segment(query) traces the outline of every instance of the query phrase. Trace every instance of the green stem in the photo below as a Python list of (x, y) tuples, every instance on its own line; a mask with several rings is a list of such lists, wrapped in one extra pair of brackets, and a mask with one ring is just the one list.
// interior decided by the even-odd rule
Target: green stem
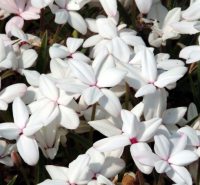
[(143, 174), (139, 171), (137, 173), (138, 177), (139, 185), (144, 185), (145, 184), (144, 179), (144, 178)]
[(64, 25), (59, 25), (61, 26), (58, 26), (55, 33), (53, 37), (53, 43), (52, 44), (57, 42), (57, 39), (60, 32), (63, 26)]
[(27, 175), (26, 172), (22, 166), (19, 168), (19, 169), (23, 177), (26, 184), (26, 185), (30, 185), (30, 183)]
[(198, 167), (197, 172), (196, 185), (199, 185), (200, 181), (200, 159), (198, 159)]
[(126, 82), (126, 88), (125, 101), (125, 107), (128, 111), (129, 109), (129, 104), (130, 92), (130, 88), (128, 84)]
[(41, 33), (40, 31), (40, 36), (41, 38), (44, 30), (45, 30), (44, 27), (44, 13), (45, 9), (43, 9), (45, 8), (41, 9), (40, 22), (40, 29)]
[(163, 179), (162, 174), (159, 174), (159, 176), (158, 180), (157, 185), (163, 185)]
[(4, 72), (1, 77), (1, 81), (2, 80), (10, 76), (15, 75), (15, 72), (11, 70), (7, 70), (9, 71)]
[(96, 102), (94, 105), (93, 103), (92, 110), (91, 121), (95, 120), (95, 117), (97, 104)]

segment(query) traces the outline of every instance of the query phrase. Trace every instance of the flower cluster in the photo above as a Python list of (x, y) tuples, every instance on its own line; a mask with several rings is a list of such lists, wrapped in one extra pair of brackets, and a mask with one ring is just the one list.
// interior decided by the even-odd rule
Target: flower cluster
[[(0, 16), (5, 32), (0, 35), (0, 75), (1, 79), (0, 106), (1, 115), (10, 114), (9, 118), (0, 117), (0, 163), (9, 166), (17, 165), (12, 153), (18, 152), (25, 163), (31, 166), (38, 164), (42, 154), (46, 158), (54, 161), (58, 155), (63, 155), (59, 147), (71, 151), (69, 141), (72, 134), (75, 138), (72, 144), (77, 147), (76, 142), (83, 138), (91, 144), (82, 154), (73, 156), (67, 167), (62, 167), (53, 162), (45, 166), (51, 178), (43, 181), (35, 182), (39, 185), (98, 185), (103, 184), (110, 185), (115, 184), (114, 180), (122, 171), (127, 172), (128, 157), (130, 154), (132, 166), (131, 171), (143, 174), (151, 174), (154, 168), (157, 174), (167, 174), (162, 178), (170, 183), (190, 185), (195, 181), (199, 183), (199, 171), (195, 172), (189, 169), (198, 164), (200, 154), (200, 124), (198, 119), (198, 112), (200, 101), (198, 96), (199, 82), (193, 82), (196, 70), (198, 74), (199, 67), (197, 63), (200, 59), (200, 38), (195, 36), (200, 32), (200, 11), (200, 0), (190, 1), (190, 5), (186, 7), (172, 7), (168, 10), (171, 5), (165, 6), (158, 0), (44, 0), (1, 0), (0, 5)], [(171, 92), (175, 90), (180, 79), (186, 76), (190, 78), (194, 98), (187, 104), (183, 103), (179, 106), (171, 102)], [(185, 36), (197, 38), (198, 44), (192, 42), (188, 45), (180, 39)], [(128, 21), (125, 17), (134, 12), (135, 16)], [(174, 43), (179, 48), (178, 52), (170, 48)], [(47, 26), (47, 21), (52, 21), (52, 25)], [(96, 137), (96, 133), (103, 135)], [(130, 149), (126, 150), (129, 145)]]

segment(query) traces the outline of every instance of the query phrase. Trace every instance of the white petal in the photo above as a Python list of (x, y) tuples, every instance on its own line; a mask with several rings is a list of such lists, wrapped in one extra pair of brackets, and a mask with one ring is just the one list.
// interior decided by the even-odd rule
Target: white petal
[(115, 68), (111, 68), (106, 70), (101, 73), (100, 74), (97, 80), (97, 86), (102, 87), (111, 87), (115, 86), (120, 83), (125, 76), (126, 72), (121, 70), (119, 70)]
[(6, 101), (0, 100), (0, 110), (4, 110), (3, 111), (7, 110), (8, 106), (8, 103), (4, 102)]
[(83, 43), (83, 39), (69, 37), (67, 40), (67, 46), (69, 50), (70, 53), (74, 53), (82, 44)]
[(77, 78), (81, 81), (89, 85), (95, 85), (96, 81), (94, 72), (91, 66), (83, 62), (79, 61), (73, 61), (73, 62), (69, 64), (72, 71)]
[(172, 83), (174, 83), (180, 79), (182, 77), (183, 77), (187, 70), (187, 68), (185, 67), (178, 67), (173, 69), (172, 69), (166, 72), (164, 72), (158, 76), (157, 81), (154, 83), (157, 87), (162, 88)]
[(85, 101), (87, 105), (91, 105), (99, 101), (99, 100), (103, 95), (103, 94), (100, 89), (95, 86), (91, 87), (90, 87), (86, 89), (82, 92), (82, 97), (83, 95), (84, 101)]
[(111, 39), (117, 36), (117, 30), (116, 26), (110, 19), (104, 18), (100, 17), (102, 18), (98, 18), (96, 22), (97, 26), (100, 36), (102, 36), (104, 38)]
[(106, 111), (112, 115), (112, 116), (117, 117), (120, 115), (121, 107), (121, 105), (117, 96), (111, 91), (107, 89), (101, 89), (101, 90), (104, 95), (104, 96), (100, 98), (99, 103)]
[(200, 18), (200, 14), (199, 11), (200, 5), (199, 1), (195, 1), (197, 2), (192, 3), (186, 10), (182, 11), (182, 17), (187, 20), (191, 21), (198, 20)]
[(175, 137), (171, 139), (171, 143), (173, 144), (173, 147), (171, 151), (171, 156), (185, 149), (186, 146), (188, 142), (187, 141), (187, 135), (183, 133), (179, 134), (181, 135), (173, 136)]
[(38, 56), (38, 55), (35, 50), (31, 49), (27, 49), (29, 50), (25, 50), (22, 54), (22, 57), (20, 62), (19, 63), (19, 67), (22, 68), (27, 68), (32, 67)]
[(196, 62), (200, 60), (200, 56), (199, 54), (200, 50), (200, 46), (195, 45), (193, 46), (189, 46), (182, 49), (179, 54), (179, 57), (182, 58), (186, 59), (186, 63), (189, 63), (187, 64), (191, 63)]
[(176, 183), (179, 184), (183, 184), (192, 185), (192, 179), (190, 174), (186, 168), (181, 166), (171, 165), (171, 166), (173, 169), (167, 172), (166, 171), (166, 175)]
[(17, 139), (18, 135), (19, 137), (20, 131), (17, 126), (13, 123), (1, 123), (0, 126), (0, 137), (2, 137), (6, 139), (13, 140), (13, 139)]
[(177, 107), (179, 108), (174, 108), (168, 109), (165, 111), (164, 112), (162, 117), (164, 125), (165, 124), (175, 124), (179, 122), (184, 116), (187, 110), (187, 108), (185, 107)]
[(123, 123), (122, 129), (123, 133), (125, 133), (131, 138), (136, 137), (137, 135), (138, 129), (139, 129), (138, 125), (140, 124), (137, 119), (135, 115), (131, 112), (123, 109), (121, 112), (121, 116)]
[(49, 5), (54, 1), (52, 0), (41, 0), (39, 1), (31, 0), (31, 3), (34, 7), (39, 8), (40, 8), (40, 9), (45, 7)]
[(188, 108), (187, 117), (187, 118), (189, 121), (196, 117), (198, 114), (196, 105), (194, 103), (190, 103)]
[(126, 34), (122, 34), (121, 32), (120, 37), (126, 44), (135, 47), (133, 46), (141, 45), (145, 45), (145, 44), (141, 37), (133, 35)]
[(67, 22), (69, 14), (67, 13), (69, 12), (64, 9), (60, 9), (56, 11), (55, 14), (55, 23), (60, 24), (65, 24)]
[[(146, 174), (150, 174), (152, 172), (154, 164), (158, 159), (154, 153), (153, 155), (151, 148), (147, 145), (149, 144), (143, 143), (137, 143), (130, 146), (132, 147), (130, 149), (131, 155), (135, 163), (141, 172), (145, 173)], [(149, 164), (151, 165), (145, 165), (144, 162)], [(146, 154), (148, 155), (145, 155)]]
[(107, 1), (103, 0), (99, 0), (103, 8), (108, 16), (113, 16), (114, 17), (116, 15), (117, 11), (117, 4), (116, 0), (111, 0)]
[(22, 129), (26, 127), (27, 122), (29, 118), (29, 113), (27, 108), (23, 101), (18, 97), (13, 101), (12, 109), (13, 111), (14, 123), (19, 127), (17, 128)]
[(142, 72), (143, 76), (144, 76), (148, 83), (152, 83), (156, 80), (157, 74), (157, 68), (155, 59), (154, 55), (150, 49), (145, 49), (147, 48), (143, 49), (144, 50), (137, 55), (139, 55), (140, 54), (142, 58), (141, 57)]
[(135, 2), (137, 6), (138, 10), (139, 8), (140, 13), (145, 14), (147, 14), (148, 13), (150, 9), (152, 4), (152, 0), (135, 0)]
[(167, 98), (168, 94), (166, 90), (164, 89), (157, 89), (155, 93), (144, 96), (143, 100), (144, 104), (144, 112), (145, 120), (148, 120), (155, 117), (162, 117), (162, 113), (166, 110), (167, 106)]
[(99, 35), (94, 35), (90, 37), (84, 41), (83, 46), (85, 48), (94, 46), (99, 43), (102, 39), (103, 38)]
[(37, 164), (37, 163), (39, 159), (39, 152), (37, 143), (35, 139), (28, 137), (24, 136), (26, 135), (21, 135), (17, 141), (17, 148), (20, 155), (24, 161), (28, 164), (32, 166)]
[(155, 163), (155, 168), (158, 173), (163, 173), (167, 171), (171, 170), (171, 168), (168, 162), (163, 160), (160, 160)]
[(47, 171), (52, 179), (55, 180), (59, 180), (68, 181), (68, 176), (67, 178), (68, 172), (67, 174), (68, 170), (66, 167), (62, 167), (50, 165), (47, 165), (45, 166)]
[(183, 150), (179, 152), (174, 154), (175, 155), (170, 156), (169, 160), (168, 158), (169, 163), (176, 165), (182, 166), (186, 166), (186, 165), (190, 164), (198, 159), (197, 153), (196, 155), (194, 152), (187, 150)]
[(116, 37), (112, 39), (111, 52), (114, 56), (115, 57), (119, 60), (126, 63), (129, 61), (130, 55), (130, 50), (129, 48), (121, 38), (117, 37)]
[(191, 127), (187, 126), (180, 128), (177, 132), (181, 134), (186, 134), (188, 138), (189, 142), (189, 146), (191, 144), (193, 146), (198, 146), (199, 144), (199, 140), (196, 130)]
[(14, 16), (14, 17), (10, 19), (7, 23), (5, 28), (6, 32), (7, 35), (12, 36), (12, 35), (17, 37), (18, 38), (22, 39), (20, 40), (24, 40), (26, 41), (27, 39), (25, 35), (21, 29), (23, 27), (24, 23), (24, 22), (23, 18), (22, 18), (18, 16)]
[(102, 139), (98, 141), (93, 144), (93, 147), (102, 152), (113, 151), (111, 150), (119, 149), (131, 144), (129, 138), (127, 136), (123, 135), (115, 135), (117, 136), (113, 136), (108, 138)]
[(76, 12), (72, 11), (69, 11), (69, 15), (68, 22), (71, 26), (82, 34), (83, 34), (83, 35), (87, 33), (87, 26), (85, 21), (81, 15)]
[[(161, 124), (162, 120), (163, 119), (157, 118), (153, 118), (151, 119), (142, 123), (144, 123), (144, 129), (143, 133), (139, 134), (138, 132), (138, 140), (143, 141), (147, 141), (153, 137)], [(141, 130), (140, 130), (141, 132), (143, 131)]]
[(50, 47), (49, 52), (49, 54), (52, 59), (55, 58), (65, 58), (70, 54), (67, 48), (67, 47), (64, 46), (59, 44), (54, 44)]
[(93, 32), (96, 33), (98, 33), (97, 25), (96, 24), (96, 20), (91, 18), (86, 18), (85, 20), (87, 24), (88, 29)]
[(39, 81), (39, 85), (40, 91), (41, 91), (43, 95), (51, 100), (57, 101), (59, 95), (58, 94), (58, 90), (53, 82), (44, 75), (41, 75)]
[(163, 160), (168, 160), (170, 154), (170, 150), (171, 148), (169, 140), (163, 135), (157, 135), (155, 136), (154, 137), (155, 144), (154, 146), (154, 150), (157, 155)]
[(171, 26), (174, 30), (180, 34), (195, 34), (200, 32), (199, 29), (199, 22), (195, 21), (191, 22), (183, 21), (179, 22), (178, 22), (171, 24)]
[(125, 167), (125, 163), (122, 159), (114, 157), (106, 157), (104, 164), (102, 165), (101, 174), (108, 178), (112, 178), (113, 177), (120, 172), (121, 172), (121, 170)]
[(123, 132), (121, 130), (116, 127), (109, 121), (105, 119), (103, 120), (89, 121), (88, 124), (96, 130), (103, 134), (104, 135), (108, 137), (115, 135), (119, 135)]
[(76, 129), (79, 125), (79, 119), (77, 113), (72, 109), (65, 107), (61, 105), (59, 105), (60, 113), (60, 124), (66, 128), (69, 129)]
[(27, 86), (24, 84), (18, 83), (20, 84), (14, 84), (7, 87), (0, 92), (0, 99), (6, 101), (4, 102), (10, 103), (15, 99), (13, 98), (20, 96), (18, 97), (22, 97), (25, 93), (27, 89)]
[(156, 92), (156, 87), (152, 84), (148, 84), (143, 86), (136, 92), (135, 96), (136, 98), (139, 97), (147, 95), (152, 94)]
[(38, 87), (39, 85), (39, 79), (40, 75), (39, 72), (31, 70), (23, 70), (23, 73), (28, 83), (32, 86)]
[(171, 25), (171, 24), (179, 22), (181, 18), (181, 8), (177, 7), (178, 8), (174, 8), (168, 12), (165, 18), (163, 25), (163, 29), (164, 33), (166, 29), (167, 30), (169, 25), (170, 27)]

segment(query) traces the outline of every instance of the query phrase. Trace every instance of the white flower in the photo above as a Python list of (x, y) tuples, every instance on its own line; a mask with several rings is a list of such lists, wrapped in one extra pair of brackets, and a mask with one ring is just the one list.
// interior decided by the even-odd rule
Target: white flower
[(38, 144), (41, 149), (43, 153), (46, 158), (50, 158), (52, 160), (54, 159), (57, 153), (59, 146), (61, 137), (66, 135), (68, 130), (60, 128), (59, 129), (58, 124), (56, 124), (52, 123), (52, 124), (45, 126), (47, 127), (42, 127), (35, 135), (36, 141), (37, 139)]
[(79, 155), (75, 160), (70, 163), (68, 168), (64, 167), (55, 166), (51, 165), (47, 165), (46, 168), (48, 172), (52, 179), (53, 180), (45, 180), (44, 182), (37, 184), (40, 185), (45, 185), (56, 184), (63, 185), (78, 184), (76, 185), (86, 184), (91, 180), (94, 175), (94, 174), (89, 167), (90, 158), (88, 154), (82, 154), (84, 155)]
[[(109, 64), (104, 63), (103, 65), (102, 62), (102, 56), (98, 56), (100, 57), (97, 57), (92, 66), (80, 61), (74, 61), (71, 63), (69, 63), (73, 74), (82, 82), (78, 84), (77, 85), (82, 92), (80, 92), (84, 99), (87, 105), (91, 105), (97, 102), (108, 112), (114, 116), (117, 117), (121, 108), (119, 100), (113, 92), (106, 88), (115, 86), (122, 81), (123, 77), (125, 76), (126, 72), (116, 69), (113, 63)], [(77, 90), (75, 83), (74, 86)], [(67, 88), (64, 89), (67, 91)]]
[(156, 91), (156, 88), (163, 88), (175, 83), (178, 80), (186, 73), (187, 69), (186, 67), (177, 65), (179, 66), (171, 68), (168, 69), (170, 70), (159, 73), (154, 55), (150, 48), (143, 47), (135, 56), (132, 61), (134, 64), (134, 62), (139, 60), (141, 63), (141, 74), (135, 74), (137, 81), (139, 78), (139, 80), (142, 85), (136, 93), (134, 97), (138, 97), (157, 92)]
[(125, 166), (125, 164), (123, 160), (119, 158), (111, 156), (104, 156), (106, 155), (102, 153), (93, 148), (91, 148), (85, 153), (89, 155), (91, 159), (90, 160), (89, 166), (92, 172), (94, 172), (94, 175), (93, 180), (90, 181), (89, 184), (95, 184), (93, 183), (102, 184), (100, 183), (112, 185), (114, 184), (108, 179), (112, 178), (118, 174)]
[(155, 47), (159, 47), (162, 45), (166, 45), (166, 40), (171, 39), (175, 39), (179, 37), (179, 33), (173, 29), (172, 24), (175, 23), (179, 22), (181, 18), (181, 9), (179, 8), (175, 8), (171, 10), (170, 10), (166, 16), (161, 26), (159, 25), (157, 21), (155, 21), (153, 26), (151, 27), (152, 31), (149, 35), (149, 39), (148, 39), (150, 44)]
[(38, 123), (36, 119), (32, 116), (29, 119), (29, 113), (27, 108), (24, 103), (21, 99), (17, 97), (13, 102), (13, 108), (12, 106), (14, 121), (14, 123), (4, 123), (0, 124), (0, 137), (11, 140), (15, 139), (17, 142), (17, 149), (20, 155), (26, 163), (30, 165), (34, 165), (38, 162), (39, 156), (39, 152), (37, 143), (34, 137), (33, 138), (33, 134), (39, 130), (42, 126), (40, 123)]
[(76, 11), (81, 9), (88, 1), (79, 1), (79, 2), (75, 0), (71, 1), (65, 0), (55, 0), (55, 3), (57, 4), (51, 4), (50, 7), (53, 14), (54, 12), (55, 16), (55, 22), (58, 24), (62, 24), (69, 23), (70, 25), (71, 26), (78, 31), (83, 34), (86, 34), (87, 30), (87, 26), (82, 16), (78, 13)]
[(155, 145), (154, 146), (154, 150), (157, 155), (153, 154), (148, 151), (138, 152), (137, 159), (142, 163), (151, 166), (155, 166), (156, 171), (159, 173), (166, 173), (166, 175), (176, 183), (181, 183), (185, 184), (192, 185), (192, 180), (190, 174), (184, 166), (190, 164), (198, 159), (198, 156), (193, 152), (189, 150), (185, 149), (185, 148), (187, 144), (187, 136), (184, 134), (180, 135), (177, 135), (170, 138), (168, 138), (163, 135), (158, 135), (154, 136)]
[(96, 19), (96, 21), (92, 19), (86, 19), (87, 25), (88, 23), (88, 28), (93, 32), (97, 33), (98, 34), (92, 36), (85, 41), (83, 45), (83, 47), (88, 47), (95, 46), (92, 51), (91, 56), (96, 57), (103, 50), (107, 50), (107, 56), (113, 60), (117, 59), (118, 60), (126, 63), (130, 60), (131, 50), (129, 46), (144, 45), (146, 45), (145, 44), (141, 38), (142, 37), (136, 36), (136, 31), (129, 29), (125, 29), (126, 25), (122, 24), (117, 27), (117, 24), (118, 20), (114, 21), (114, 20), (110, 18), (106, 18), (101, 16)]
[(132, 155), (133, 159), (138, 167), (142, 172), (147, 174), (151, 173), (151, 172), (153, 168), (142, 164), (134, 157), (137, 155), (137, 151), (140, 150), (141, 152), (145, 150), (151, 151), (150, 147), (144, 142), (146, 142), (150, 140), (154, 135), (156, 132), (162, 121), (162, 120), (158, 118), (154, 118), (150, 120), (143, 122), (139, 122), (136, 116), (131, 112), (126, 110), (122, 110), (121, 113), (121, 117), (123, 121), (123, 125), (121, 130), (111, 125), (105, 124), (104, 125), (103, 133), (105, 133), (105, 130), (108, 129), (113, 131), (113, 136), (107, 137), (109, 138), (102, 139), (98, 141), (93, 144), (93, 147), (102, 152), (111, 151), (118, 149), (123, 148), (128, 145), (132, 145), (130, 151)]
[(71, 102), (73, 98), (72, 96), (68, 96), (64, 91), (57, 88), (54, 82), (49, 79), (45, 75), (41, 75), (39, 79), (39, 89), (41, 93), (42, 97), (39, 97), (39, 99), (33, 103), (29, 104), (29, 107), (33, 115), (45, 126), (46, 126), (56, 119), (56, 121), (62, 125), (64, 127), (68, 129), (73, 129), (77, 128), (79, 124), (79, 120), (78, 116), (74, 110), (66, 106)]
[(5, 10), (9, 13), (15, 14), (17, 16), (15, 16), (8, 21), (6, 25), (6, 33), (9, 34), (10, 34), (11, 31), (13, 26), (18, 26), (16, 27), (22, 28), (24, 24), (24, 20), (32, 20), (39, 19), (40, 17), (39, 12), (40, 14), (40, 9), (33, 7), (31, 3), (31, 0), (15, 1), (13, 1), (5, 0), (0, 2), (0, 8)]

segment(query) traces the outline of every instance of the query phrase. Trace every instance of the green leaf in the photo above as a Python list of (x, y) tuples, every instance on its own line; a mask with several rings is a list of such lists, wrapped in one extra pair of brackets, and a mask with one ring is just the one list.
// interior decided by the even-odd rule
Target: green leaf
[(49, 59), (48, 50), (48, 33), (46, 30), (43, 36), (41, 46), (38, 57), (36, 68), (36, 70), (40, 72), (40, 73), (44, 73), (47, 72), (48, 63)]
[(17, 175), (12, 178), (12, 180), (6, 185), (14, 185), (17, 178)]

